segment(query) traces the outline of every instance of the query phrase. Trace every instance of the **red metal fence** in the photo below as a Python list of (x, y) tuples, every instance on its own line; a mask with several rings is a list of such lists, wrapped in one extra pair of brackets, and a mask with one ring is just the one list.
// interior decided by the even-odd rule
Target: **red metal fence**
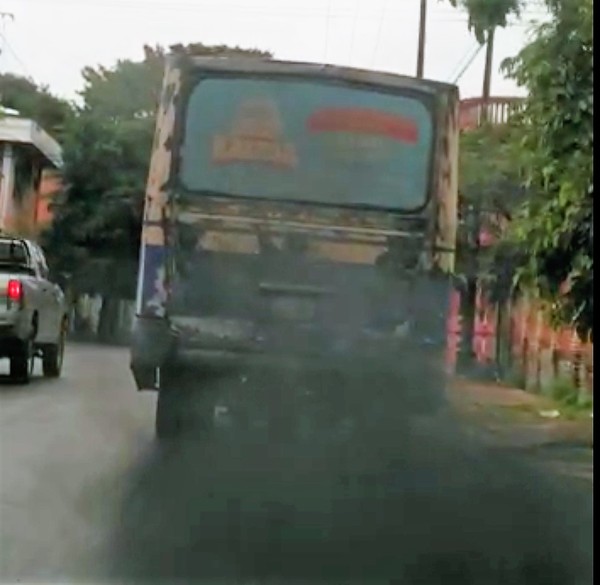
[[(480, 294), (477, 303), (475, 332), (473, 350), (480, 363), (494, 365), (498, 360), (500, 345), (507, 348), (512, 372), (521, 378), (525, 387), (536, 391), (546, 389), (556, 380), (569, 380), (584, 393), (593, 396), (593, 344), (587, 340), (582, 340), (572, 328), (554, 328), (548, 325), (544, 312), (534, 300), (524, 297), (515, 302), (510, 302), (501, 307), (486, 303), (484, 296)], [(450, 370), (454, 370), (461, 334), (460, 311), (460, 295), (456, 292), (453, 296), (448, 324), (448, 365)], [(501, 310), (504, 314), (506, 326), (501, 327), (499, 321)]]

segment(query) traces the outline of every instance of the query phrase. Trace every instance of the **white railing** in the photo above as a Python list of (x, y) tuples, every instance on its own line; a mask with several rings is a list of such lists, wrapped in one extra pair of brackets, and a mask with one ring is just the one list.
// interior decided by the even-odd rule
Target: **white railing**
[(462, 100), (460, 104), (459, 116), (460, 116), (459, 122), (461, 130), (470, 130), (480, 127), (484, 121), (494, 125), (498, 125), (507, 123), (511, 115), (521, 107), (523, 103), (523, 98), (507, 97), (490, 97), (486, 104), (482, 98), (473, 98)]

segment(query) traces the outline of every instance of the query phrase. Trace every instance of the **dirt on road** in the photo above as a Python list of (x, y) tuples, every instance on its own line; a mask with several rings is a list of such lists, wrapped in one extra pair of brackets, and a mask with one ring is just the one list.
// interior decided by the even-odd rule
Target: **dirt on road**
[(495, 383), (487, 383), (457, 378), (449, 386), (449, 398), (454, 409), (465, 423), (485, 431), (490, 435), (490, 440), (496, 443), (509, 446), (536, 447), (553, 444), (567, 445), (593, 449), (593, 419), (590, 412), (583, 410), (579, 412), (565, 411), (560, 404), (547, 397)]

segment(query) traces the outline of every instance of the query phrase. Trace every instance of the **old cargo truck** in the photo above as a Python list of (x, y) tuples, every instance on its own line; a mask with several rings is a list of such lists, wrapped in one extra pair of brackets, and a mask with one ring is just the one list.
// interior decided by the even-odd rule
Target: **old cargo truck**
[[(138, 389), (158, 391), (156, 430), (159, 437), (177, 436), (188, 425), (209, 425), (215, 406), (215, 395), (205, 390), (209, 374), (260, 371), (280, 375), (278, 412), (290, 412), (296, 385), (289, 381), (293, 372), (311, 372), (321, 393), (364, 410), (377, 398), (380, 384), (393, 389), (394, 410), (408, 413), (435, 410), (443, 401), (443, 375), (447, 309), (454, 261), (457, 216), (458, 92), (453, 85), (383, 73), (330, 66), (243, 58), (200, 58), (173, 55), (168, 61), (158, 116), (145, 203), (131, 367)], [(346, 383), (361, 379), (361, 389), (344, 399)]]

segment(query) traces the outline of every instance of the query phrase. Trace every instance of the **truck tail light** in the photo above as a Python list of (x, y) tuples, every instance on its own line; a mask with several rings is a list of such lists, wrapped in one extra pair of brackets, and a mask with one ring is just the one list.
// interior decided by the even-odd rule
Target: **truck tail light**
[(11, 279), (8, 283), (7, 289), (7, 293), (8, 301), (14, 303), (20, 304), (23, 299), (23, 288), (22, 284), (20, 280)]

